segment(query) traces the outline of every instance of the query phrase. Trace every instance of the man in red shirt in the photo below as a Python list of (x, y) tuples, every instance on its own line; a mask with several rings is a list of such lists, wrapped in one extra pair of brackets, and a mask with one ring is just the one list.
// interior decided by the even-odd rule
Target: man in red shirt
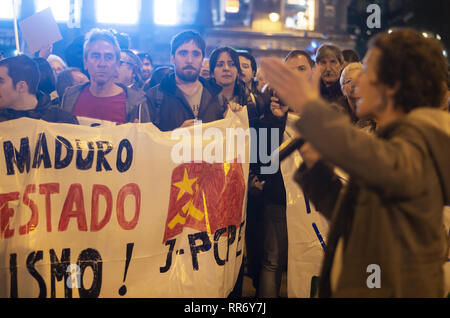
[(90, 77), (90, 82), (85, 84), (72, 87), (66, 90), (61, 102), (61, 108), (72, 113), (77, 116), (80, 124), (98, 125), (106, 122), (120, 124), (131, 122), (149, 122), (148, 110), (144, 94), (135, 90), (131, 90), (120, 84), (116, 83), (117, 79), (118, 69), (120, 65), (120, 49), (115, 37), (108, 30), (93, 29), (86, 36), (86, 40), (84, 46), (84, 65), (88, 72)]

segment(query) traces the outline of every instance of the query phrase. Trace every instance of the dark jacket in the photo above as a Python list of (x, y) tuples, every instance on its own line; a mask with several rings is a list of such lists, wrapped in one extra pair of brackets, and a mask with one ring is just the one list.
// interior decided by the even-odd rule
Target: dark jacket
[(338, 103), (341, 101), (343, 101), (339, 99), (343, 96), (339, 80), (337, 81), (332, 85), (328, 87), (327, 87), (322, 79), (320, 81), (320, 93), (322, 97), (322, 98), (331, 103)]
[[(235, 86), (233, 101), (243, 106), (246, 106), (248, 115), (249, 122), (249, 126), (256, 129), (259, 127), (260, 121), (263, 117), (264, 113), (264, 108), (266, 105), (267, 100), (259, 93), (250, 91), (246, 86), (244, 82), (237, 78)], [(214, 78), (209, 80), (215, 83)]]
[[(170, 131), (178, 128), (187, 120), (195, 118), (193, 112), (182, 91), (177, 87), (174, 72), (165, 76), (162, 80), (160, 84), (152, 88), (146, 92), (146, 96), (150, 115), (152, 122), (162, 131)], [(221, 119), (223, 119), (223, 115), (227, 107), (225, 98), (220, 93), (223, 88), (199, 76), (200, 81), (203, 86), (203, 90), (198, 113), (198, 119), (206, 123)]]
[[(330, 109), (326, 103), (312, 102), (307, 104), (297, 126), (300, 132), (322, 155), (327, 162), (343, 169), (350, 177), (349, 183), (343, 186), (330, 167), (321, 160), (308, 171), (303, 164), (296, 176), (297, 182), (301, 185), (306, 196), (311, 199), (318, 210), (330, 220), (330, 225), (325, 256), (320, 276), (319, 297), (443, 297), (443, 265), (445, 254), (445, 235), (442, 222), (443, 206), (450, 204), (450, 166), (448, 162), (450, 155), (450, 115), (437, 109), (421, 108), (414, 110), (407, 115), (379, 129), (376, 136), (363, 133), (349, 123), (348, 118)], [(381, 288), (368, 289), (367, 282), (369, 275), (366, 270), (370, 264), (379, 265), (381, 270)], [(342, 270), (335, 289), (332, 293), (330, 281), (334, 258), (342, 259)], [(336, 256), (336, 249), (341, 239), (343, 243), (343, 253)]]
[[(128, 88), (121, 84), (115, 83), (119, 86), (125, 91), (126, 95), (126, 122), (135, 122), (136, 120), (141, 123), (150, 122), (150, 119), (147, 106), (145, 97), (143, 93), (134, 89)], [(60, 108), (68, 112), (72, 113), (74, 107), (80, 95), (85, 88), (90, 85), (89, 81), (88, 83), (82, 84), (67, 88), (61, 100)]]
[(75, 116), (55, 106), (51, 105), (51, 102), (49, 96), (39, 91), (36, 96), (38, 100), (38, 103), (35, 109), (29, 110), (0, 109), (0, 122), (10, 120), (26, 117), (34, 119), (39, 119), (50, 122), (56, 123), (60, 123), (79, 124)]
[[(261, 131), (258, 131), (258, 143), (257, 147), (258, 151), (258, 160), (257, 164), (251, 164), (250, 167), (252, 172), (257, 173), (258, 179), (265, 182), (262, 193), (262, 195), (266, 204), (274, 204), (286, 206), (286, 191), (280, 166), (275, 174), (260, 174), (261, 167), (267, 166), (271, 163), (262, 163), (260, 156), (259, 158), (261, 143), (260, 145)], [(272, 138), (271, 129), (278, 129), (278, 139), (276, 144), (281, 145), (283, 141), (283, 137), (286, 125), (287, 117), (287, 113), (281, 118), (274, 116), (270, 108), (271, 98), (275, 93), (267, 86), (257, 98), (262, 105), (263, 106), (259, 106), (261, 114), (258, 128), (266, 129), (267, 133), (266, 152), (263, 156), (271, 155), (276, 149), (272, 149)]]

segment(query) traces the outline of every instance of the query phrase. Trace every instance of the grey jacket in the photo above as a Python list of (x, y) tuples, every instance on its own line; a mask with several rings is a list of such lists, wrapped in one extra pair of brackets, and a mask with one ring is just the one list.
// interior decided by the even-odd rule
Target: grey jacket
[[(302, 117), (297, 124), (298, 131), (322, 154), (324, 160), (317, 163), (308, 171), (303, 165), (296, 175), (296, 179), (318, 210), (330, 220), (330, 225), (325, 256), (320, 277), (319, 297), (443, 297), (443, 263), (445, 258), (446, 242), (443, 227), (443, 206), (450, 204), (450, 114), (437, 109), (419, 108), (380, 129), (376, 136), (363, 133), (351, 125), (347, 117), (332, 110), (324, 102), (314, 102), (307, 105)], [(337, 244), (343, 238), (342, 271), (335, 291), (331, 294), (330, 275)], [(366, 271), (371, 264), (379, 265), (381, 270), (381, 288), (368, 289), (367, 280), (370, 274)], [(350, 180), (344, 187), (334, 174), (329, 164), (338, 166), (349, 174)]]
[[(126, 86), (116, 83), (118, 85), (123, 88), (126, 93), (126, 118), (127, 122), (135, 122), (137, 119), (137, 122), (142, 123), (150, 122), (150, 118), (147, 104), (145, 96), (142, 91), (138, 91), (134, 89), (127, 88)], [(72, 113), (73, 109), (78, 98), (82, 92), (90, 83), (86, 83), (84, 84), (78, 85), (68, 88), (65, 92), (61, 100), (60, 107), (64, 110), (68, 112)]]

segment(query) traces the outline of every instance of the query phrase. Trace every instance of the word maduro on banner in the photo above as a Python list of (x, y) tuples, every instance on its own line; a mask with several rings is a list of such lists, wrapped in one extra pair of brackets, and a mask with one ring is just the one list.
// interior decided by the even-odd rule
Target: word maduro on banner
[[(63, 169), (69, 167), (74, 161), (76, 169), (81, 170), (89, 170), (93, 168), (95, 151), (97, 155), (95, 167), (95, 172), (107, 171), (111, 171), (112, 168), (107, 158), (114, 148), (112, 142), (108, 141), (89, 141), (77, 139), (70, 141), (62, 136), (57, 136), (55, 139), (54, 160), (52, 165), (52, 158), (49, 151), (47, 139), (45, 133), (40, 133), (34, 146), (33, 158), (31, 155), (32, 145), (30, 145), (30, 137), (25, 137), (21, 138), (20, 145), (14, 145), (12, 141), (8, 140), (3, 142), (3, 149), (6, 166), (6, 175), (29, 173), (31, 169), (39, 169), (42, 164), (45, 169)], [(127, 171), (131, 167), (133, 159), (133, 149), (129, 139), (122, 139), (117, 147), (117, 154), (115, 160), (115, 166), (117, 170), (122, 173)], [(63, 157), (63, 149), (65, 149), (65, 154)], [(86, 156), (82, 154), (87, 151)]]

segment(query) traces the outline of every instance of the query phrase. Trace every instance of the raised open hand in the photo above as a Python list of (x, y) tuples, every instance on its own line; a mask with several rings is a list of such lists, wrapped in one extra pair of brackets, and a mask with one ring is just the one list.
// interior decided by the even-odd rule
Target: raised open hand
[(276, 91), (279, 97), (294, 111), (301, 114), (304, 104), (320, 97), (319, 83), (320, 75), (319, 71), (314, 69), (312, 79), (307, 78), (306, 76), (296, 71), (291, 69), (280, 60), (277, 58), (270, 57), (272, 58), (263, 58), (261, 61), (262, 70), (264, 77), (272, 88)]

